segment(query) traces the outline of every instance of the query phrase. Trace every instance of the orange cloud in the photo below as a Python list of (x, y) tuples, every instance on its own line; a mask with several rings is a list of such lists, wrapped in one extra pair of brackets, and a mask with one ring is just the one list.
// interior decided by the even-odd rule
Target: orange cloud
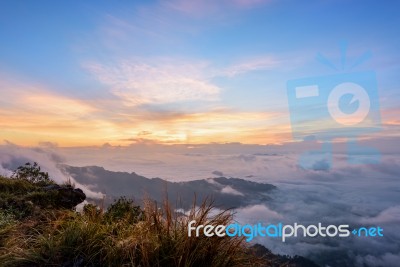
[(132, 138), (137, 139), (143, 138), (150, 139), (160, 143), (199, 143), (222, 142), (263, 143), (274, 143), (284, 141), (289, 131), (288, 124), (282, 121), (285, 117), (284, 113), (261, 112), (245, 112), (222, 108), (216, 108), (199, 112), (168, 112), (147, 110), (142, 107), (124, 105), (123, 100), (117, 99), (100, 102), (79, 100), (59, 94), (40, 85), (28, 85), (15, 82), (6, 82), (0, 83), (0, 91), (2, 104), (0, 108), (0, 138), (22, 145), (31, 145), (46, 141), (57, 143), (61, 146), (76, 146), (99, 145), (107, 142), (113, 144), (127, 144), (124, 140)]
[(16, 82), (4, 82), (4, 79), (0, 86), (1, 99), (4, 104), (0, 106), (0, 135), (2, 139), (11, 140), (16, 143), (26, 145), (36, 143), (40, 141), (46, 141), (59, 142), (63, 144), (83, 144), (91, 143), (91, 139), (102, 138), (90, 134), (101, 129), (102, 133), (107, 128), (108, 122), (90, 117), (95, 113), (96, 109), (92, 106), (78, 100), (59, 95), (39, 85), (26, 85)]
[[(199, 143), (222, 142), (263, 143), (276, 143), (289, 140), (290, 128), (287, 123), (282, 122), (283, 114), (279, 113), (257, 112), (240, 112), (223, 109), (206, 112), (185, 114), (176, 114), (155, 121), (147, 120), (138, 123), (139, 129), (146, 129), (146, 138), (168, 143)], [(133, 135), (137, 139), (141, 138), (142, 130)]]
[(382, 118), (383, 124), (388, 125), (400, 125), (399, 115), (400, 113), (400, 109), (398, 108), (392, 108), (390, 109), (385, 109), (381, 111)]

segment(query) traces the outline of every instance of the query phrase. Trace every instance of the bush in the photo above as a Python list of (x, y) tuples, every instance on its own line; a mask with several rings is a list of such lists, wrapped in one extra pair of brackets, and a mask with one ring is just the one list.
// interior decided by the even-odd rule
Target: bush
[(139, 205), (134, 205), (134, 201), (123, 196), (118, 199), (114, 201), (114, 203), (109, 206), (105, 214), (105, 217), (110, 220), (117, 220), (124, 219), (131, 223), (134, 223), (139, 221), (143, 219), (144, 214), (142, 210)]
[(28, 162), (23, 166), (18, 167), (14, 172), (12, 175), (12, 178), (21, 179), (27, 180), (35, 184), (46, 185), (54, 184), (54, 180), (53, 182), (49, 177), (49, 173), (41, 171), (41, 168), (35, 161), (33, 165), (32, 164)]

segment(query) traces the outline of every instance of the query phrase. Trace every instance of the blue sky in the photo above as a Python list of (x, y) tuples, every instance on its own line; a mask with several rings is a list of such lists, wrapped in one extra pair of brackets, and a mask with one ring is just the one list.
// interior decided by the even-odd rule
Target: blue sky
[[(105, 1), (65, 2), (42, 1), (38, 2), (18, 1), (2, 2), (0, 14), (0, 76), (3, 80), (0, 89), (4, 103), (0, 115), (4, 120), (0, 134), (5, 139), (22, 144), (32, 144), (42, 141), (50, 141), (65, 145), (99, 145), (103, 143), (121, 144), (121, 140), (146, 138), (157, 142), (184, 143), (220, 142), (275, 143), (290, 141), (290, 125), (286, 92), (286, 82), (291, 79), (338, 73), (314, 59), (319, 52), (339, 65), (341, 57), (339, 43), (345, 40), (348, 44), (347, 60), (350, 64), (368, 50), (374, 56), (353, 70), (374, 70), (377, 74), (383, 121), (398, 126), (399, 79), (399, 33), (400, 19), (397, 14), (400, 4), (375, 1), (275, 1), (251, 0), (217, 1), (201, 0), (197, 1), (173, 0), (169, 1), (123, 1), (112, 3)], [(87, 139), (87, 131), (93, 132), (92, 138)], [(31, 94), (41, 98), (31, 99)]]

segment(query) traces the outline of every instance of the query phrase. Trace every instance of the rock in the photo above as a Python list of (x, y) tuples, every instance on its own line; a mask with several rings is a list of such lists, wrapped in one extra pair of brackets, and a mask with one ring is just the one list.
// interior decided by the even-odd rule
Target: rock
[(86, 198), (86, 196), (82, 190), (78, 188), (74, 189), (71, 185), (66, 185), (62, 186), (55, 184), (56, 185), (51, 185), (44, 187), (45, 192), (46, 191), (56, 191), (57, 193), (57, 204), (61, 207), (71, 209), (83, 202)]

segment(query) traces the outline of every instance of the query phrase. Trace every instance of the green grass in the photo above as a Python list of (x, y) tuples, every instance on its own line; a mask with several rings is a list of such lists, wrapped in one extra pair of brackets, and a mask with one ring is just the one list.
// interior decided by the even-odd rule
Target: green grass
[[(30, 181), (0, 177), (0, 266), (142, 266), (257, 266), (261, 261), (250, 253), (243, 238), (219, 237), (188, 237), (187, 230), (188, 222), (194, 220), (199, 224), (226, 225), (232, 222), (232, 212), (228, 210), (216, 213), (212, 201), (207, 200), (198, 206), (194, 202), (192, 209), (185, 215), (174, 212), (175, 208), (171, 206), (167, 199), (161, 206), (150, 200), (146, 200), (142, 208), (126, 198), (119, 199), (106, 210), (100, 209), (94, 205), (86, 205), (82, 213), (66, 209), (58, 209), (53, 206), (51, 198), (35, 184)], [(3, 203), (13, 204), (8, 206)]]
[(63, 265), (74, 266), (236, 266), (253, 266), (258, 262), (255, 257), (247, 253), (247, 249), (242, 238), (219, 237), (188, 237), (187, 232), (188, 221), (195, 220), (199, 224), (228, 224), (232, 218), (232, 214), (226, 211), (210, 216), (213, 209), (212, 202), (205, 202), (198, 208), (194, 207), (186, 217), (175, 213), (167, 202), (160, 208), (154, 203), (148, 200), (143, 211), (138, 218), (133, 218), (129, 211), (123, 216), (110, 220), (109, 211), (102, 212), (92, 208), (86, 210), (82, 214), (67, 210), (59, 211), (47, 211), (36, 217), (23, 221), (16, 226), (8, 229), (8, 238), (4, 241), (0, 250), (0, 261), (7, 266), (59, 266)]
[(17, 219), (22, 219), (35, 213), (39, 208), (55, 208), (57, 203), (57, 192), (45, 192), (40, 184), (34, 183), (25, 179), (12, 179), (0, 176), (0, 210), (7, 210), (8, 213), (12, 213)]

